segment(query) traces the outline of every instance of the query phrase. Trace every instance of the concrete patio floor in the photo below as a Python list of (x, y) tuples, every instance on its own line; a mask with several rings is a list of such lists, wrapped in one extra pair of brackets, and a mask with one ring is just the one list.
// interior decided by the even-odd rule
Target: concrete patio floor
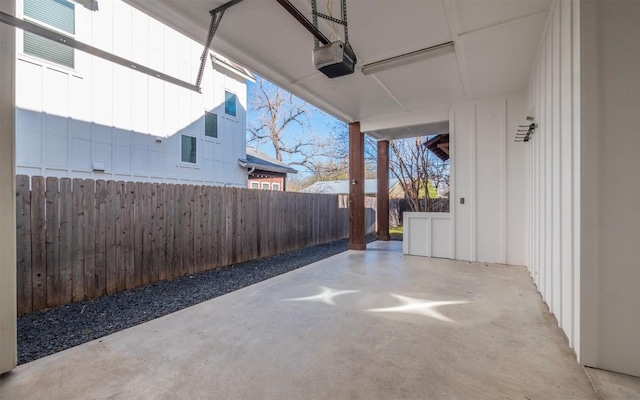
[(153, 398), (212, 399), (597, 399), (593, 389), (537, 292), (525, 268), (408, 256), (401, 255), (402, 242), (373, 242), (365, 252), (350, 251), (127, 330), (20, 366), (0, 379), (0, 399), (85, 399), (108, 398), (149, 399)]

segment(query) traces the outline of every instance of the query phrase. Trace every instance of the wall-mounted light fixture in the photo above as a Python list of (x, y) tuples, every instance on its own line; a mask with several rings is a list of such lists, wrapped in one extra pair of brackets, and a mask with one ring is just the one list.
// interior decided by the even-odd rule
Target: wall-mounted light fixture
[(408, 65), (425, 60), (454, 52), (454, 44), (453, 40), (448, 42), (419, 50), (367, 64), (362, 67), (362, 73), (365, 75), (369, 75)]

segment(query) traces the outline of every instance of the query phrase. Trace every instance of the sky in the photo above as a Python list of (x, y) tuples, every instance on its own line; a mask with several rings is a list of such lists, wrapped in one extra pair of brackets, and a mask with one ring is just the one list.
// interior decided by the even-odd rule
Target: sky
[[(340, 121), (311, 105), (312, 111), (308, 117), (309, 125), (303, 128), (299, 124), (293, 123), (288, 125), (286, 129), (287, 137), (292, 138), (298, 136), (314, 136), (321, 139), (328, 139), (330, 134), (331, 127)], [(257, 113), (251, 110), (252, 99), (258, 87), (255, 83), (247, 82), (247, 99), (248, 104), (247, 117), (247, 127), (256, 121), (258, 117)], [(255, 147), (262, 152), (275, 157), (275, 152), (272, 145), (265, 144), (257, 144), (254, 142), (248, 143), (251, 136), (247, 131), (247, 145)], [(294, 164), (293, 168), (298, 170), (298, 176), (308, 176), (313, 174), (305, 168)], [(287, 163), (299, 161), (301, 157), (292, 156), (285, 153), (283, 155), (283, 162)]]

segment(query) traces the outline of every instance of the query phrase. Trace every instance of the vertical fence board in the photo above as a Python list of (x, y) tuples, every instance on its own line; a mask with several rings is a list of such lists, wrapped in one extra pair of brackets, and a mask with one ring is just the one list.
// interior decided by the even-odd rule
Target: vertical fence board
[(124, 213), (126, 206), (126, 183), (122, 181), (118, 181), (116, 184), (115, 201), (115, 207), (114, 207), (116, 215), (115, 220), (115, 254), (116, 274), (117, 278), (116, 285), (116, 291), (120, 292), (126, 290), (126, 271), (126, 226), (127, 222)]
[(95, 252), (96, 248), (95, 225), (95, 180), (88, 179), (83, 182), (83, 196), (82, 212), (84, 216), (85, 227), (83, 237), (83, 255), (85, 298), (94, 298), (98, 296), (97, 292), (96, 283)]
[(106, 212), (107, 184), (105, 180), (96, 180), (95, 208), (95, 213), (96, 217), (95, 222), (95, 282), (96, 296), (103, 296), (106, 292), (106, 222), (107, 216)]
[(70, 178), (60, 178), (60, 269), (61, 287), (59, 294), (60, 304), (66, 304), (71, 302), (73, 298), (72, 267), (72, 237), (73, 233), (72, 182)]
[(156, 208), (157, 218), (157, 223), (153, 241), (155, 249), (154, 254), (155, 254), (154, 273), (157, 280), (162, 281), (167, 279), (166, 264), (166, 258), (165, 256), (166, 252), (165, 243), (166, 237), (165, 227), (166, 225), (164, 220), (165, 218), (166, 194), (165, 190), (167, 185), (156, 184), (155, 187), (158, 203)]
[(174, 225), (174, 257), (175, 261), (172, 278), (175, 278), (181, 276), (183, 267), (182, 236), (182, 221), (184, 217), (183, 214), (183, 200), (182, 185), (176, 185), (174, 189), (175, 202)]
[(59, 245), (60, 233), (59, 228), (60, 224), (59, 203), (59, 178), (51, 177), (46, 178), (46, 190), (45, 194), (46, 200), (46, 207), (45, 211), (46, 217), (46, 284), (47, 298), (46, 305), (49, 307), (58, 305), (60, 301), (60, 268)]
[(183, 243), (182, 247), (183, 255), (183, 261), (184, 263), (182, 273), (184, 275), (194, 273), (193, 256), (194, 245), (193, 242), (193, 199), (194, 185), (185, 185), (183, 189), (184, 210), (183, 229)]
[(116, 253), (117, 197), (118, 185), (116, 181), (108, 180), (107, 185), (106, 214), (105, 233), (106, 240), (105, 247), (106, 256), (105, 260), (106, 268), (106, 293), (111, 294), (116, 292), (118, 288), (118, 270), (116, 262)]
[(193, 195), (194, 197), (193, 221), (194, 237), (194, 272), (198, 272), (202, 271), (204, 261), (203, 250), (204, 252), (203, 239), (203, 229), (202, 186), (198, 185), (194, 187)]
[(133, 279), (134, 287), (140, 287), (143, 283), (143, 260), (143, 242), (144, 226), (145, 220), (144, 220), (143, 195), (143, 183), (139, 182), (135, 182), (135, 191), (136, 193), (134, 207), (134, 270)]
[(152, 215), (152, 194), (151, 189), (152, 187), (150, 183), (144, 183), (142, 186), (141, 198), (142, 222), (143, 233), (142, 240), (142, 269), (142, 285), (150, 284), (152, 280), (151, 266), (153, 261), (152, 258), (152, 242), (153, 226)]
[[(134, 224), (135, 218), (135, 201), (136, 197), (135, 184), (132, 182), (126, 182), (122, 188), (121, 199), (123, 206), (120, 218), (123, 220), (121, 224), (121, 232), (122, 244), (124, 252), (123, 263), (119, 270), (124, 272), (124, 276), (119, 278), (124, 281), (124, 288), (129, 289), (135, 287), (135, 228)], [(119, 283), (119, 288), (123, 285)]]
[(29, 177), (22, 175), (16, 176), (16, 219), (17, 259), (17, 312), (21, 315), (33, 312), (32, 293), (31, 230), (31, 197)]
[(166, 227), (166, 235), (165, 239), (166, 253), (166, 279), (171, 279), (175, 277), (174, 272), (176, 266), (175, 237), (176, 209), (176, 202), (177, 202), (175, 189), (175, 185), (171, 184), (166, 186), (166, 208), (165, 206), (166, 213), (165, 217)]
[(84, 204), (84, 179), (75, 178), (73, 181), (73, 196), (72, 213), (73, 227), (71, 260), (73, 288), (73, 301), (75, 302), (84, 300), (85, 296), (84, 275), (84, 252), (83, 248), (84, 242), (85, 227)]
[(32, 177), (31, 200), (31, 239), (32, 243), (31, 247), (32, 251), (32, 298), (34, 311), (46, 308), (47, 303), (46, 266), (46, 250), (45, 191), (45, 179), (42, 177)]
[(213, 256), (214, 266), (218, 267), (222, 266), (221, 255), (222, 254), (221, 249), (222, 243), (221, 241), (223, 221), (223, 210), (221, 196), (221, 188), (213, 186), (212, 191), (213, 202), (212, 200), (212, 215), (214, 223), (212, 230), (214, 237), (214, 241), (215, 247)]

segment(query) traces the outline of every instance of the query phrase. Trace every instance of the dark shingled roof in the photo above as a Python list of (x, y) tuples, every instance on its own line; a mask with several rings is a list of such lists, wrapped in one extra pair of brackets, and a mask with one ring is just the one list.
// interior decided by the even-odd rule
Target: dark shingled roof
[(246, 152), (247, 168), (254, 168), (258, 170), (288, 174), (290, 173), (294, 174), (298, 172), (286, 164), (259, 151), (251, 147), (247, 147)]
[(430, 139), (424, 142), (424, 146), (425, 146), (438, 157), (443, 161), (449, 160), (449, 134), (439, 134), (441, 135), (436, 135)]

